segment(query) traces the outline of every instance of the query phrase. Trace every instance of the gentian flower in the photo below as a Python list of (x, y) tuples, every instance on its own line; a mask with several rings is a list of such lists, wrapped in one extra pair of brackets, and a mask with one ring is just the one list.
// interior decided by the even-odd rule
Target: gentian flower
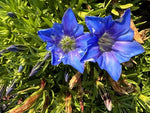
[(108, 16), (104, 18), (98, 17), (93, 17), (87, 16), (85, 19), (86, 24), (91, 33), (91, 37), (92, 37), (88, 42), (88, 46), (87, 51), (81, 60), (82, 61), (88, 61), (97, 62), (100, 68), (106, 70), (112, 78), (116, 81), (118, 80), (121, 74), (122, 68), (121, 64), (119, 64), (130, 60), (130, 58), (134, 56), (144, 52), (144, 50), (142, 46), (137, 42), (134, 40), (133, 39), (134, 33), (132, 29), (130, 27), (130, 19), (131, 21), (130, 13), (130, 9), (127, 9), (124, 14), (120, 19), (114, 20), (113, 20), (111, 15)]
[(62, 24), (58, 23), (54, 23), (52, 28), (40, 30), (38, 32), (39, 37), (45, 42), (47, 43), (47, 45), (46, 49), (49, 51), (51, 51), (51, 55), (52, 59), (51, 61), (52, 65), (57, 65), (62, 62), (65, 64), (73, 66), (76, 69), (81, 73), (83, 73), (84, 69), (84, 63), (82, 63), (80, 62), (81, 58), (84, 53), (85, 47), (87, 47), (88, 33), (86, 34), (84, 34), (82, 25), (78, 24), (74, 14), (71, 8), (69, 8), (64, 14), (62, 20)]

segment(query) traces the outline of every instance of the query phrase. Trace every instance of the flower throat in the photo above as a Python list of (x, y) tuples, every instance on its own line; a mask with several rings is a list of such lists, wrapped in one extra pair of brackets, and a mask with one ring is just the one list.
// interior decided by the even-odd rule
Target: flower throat
[(107, 52), (112, 50), (112, 46), (114, 42), (114, 41), (110, 36), (108, 33), (104, 33), (101, 38), (100, 37), (98, 43), (101, 51), (103, 52)]
[(73, 51), (71, 50), (75, 49), (75, 40), (68, 36), (64, 36), (64, 39), (63, 37), (59, 43), (61, 48), (64, 52)]

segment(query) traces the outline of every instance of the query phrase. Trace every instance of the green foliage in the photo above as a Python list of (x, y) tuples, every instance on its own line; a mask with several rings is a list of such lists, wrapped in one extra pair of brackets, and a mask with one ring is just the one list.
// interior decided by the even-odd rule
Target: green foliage
[[(47, 108), (45, 109), (45, 113), (52, 113), (56, 112), (58, 113), (65, 112), (65, 106), (64, 102), (67, 93), (70, 92), (72, 96), (72, 104), (73, 113), (81, 112), (79, 99), (78, 88), (77, 90), (78, 85), (77, 84), (73, 90), (69, 89), (69, 83), (65, 82), (64, 75), (66, 74), (66, 70), (68, 70), (69, 76), (69, 81), (76, 72), (76, 70), (69, 66), (65, 66), (61, 64), (57, 66), (52, 66), (50, 57), (48, 60), (44, 61), (44, 57), (47, 52), (45, 48), (46, 44), (41, 41), (37, 34), (38, 30), (52, 27), (53, 23), (56, 22), (61, 23), (61, 19), (64, 13), (67, 8), (71, 7), (75, 13), (76, 16), (79, 23), (85, 25), (84, 18), (86, 15), (99, 16), (103, 17), (108, 15), (112, 13), (115, 18), (119, 18), (119, 13), (125, 9), (129, 8), (133, 11), (137, 10), (139, 7), (140, 0), (120, 0), (117, 2), (113, 2), (116, 0), (105, 0), (100, 2), (97, 0), (0, 0), (0, 50), (4, 50), (0, 52), (0, 111), (3, 104), (8, 105), (4, 112), (8, 111), (16, 106), (19, 100), (24, 100), (39, 89), (39, 86), (42, 79), (46, 80), (46, 86), (42, 94), (39, 99), (26, 111), (30, 113), (35, 113), (42, 112), (43, 107), (46, 101), (47, 103)], [(133, 58), (133, 60), (138, 64), (133, 64), (133, 67), (123, 66), (123, 75), (122, 79), (126, 79), (128, 83), (132, 84), (135, 88), (135, 91), (126, 95), (122, 95), (118, 93), (113, 90), (110, 83), (108, 79), (109, 75), (104, 71), (99, 69), (98, 64), (88, 63), (84, 73), (81, 77), (82, 81), (83, 92), (84, 112), (87, 113), (97, 113), (95, 112), (105, 113), (109, 112), (106, 108), (100, 94), (98, 92), (99, 88), (95, 86), (99, 75), (104, 79), (101, 82), (106, 89), (110, 96), (112, 101), (113, 107), (111, 113), (138, 113), (143, 112), (147, 113), (150, 112), (150, 44), (150, 39), (147, 39), (143, 45), (146, 52)], [(24, 51), (18, 52), (6, 51), (6, 48), (12, 45), (16, 45), (17, 44), (24, 45), (27, 49)], [(15, 86), (10, 94), (12, 97), (6, 101), (1, 98), (6, 96), (6, 90), (10, 85), (11, 87), (12, 81)], [(38, 62), (42, 62), (38, 71), (36, 75), (29, 77), (29, 75), (32, 69)], [(19, 73), (18, 70), (19, 66), (23, 66), (23, 70)], [(12, 17), (7, 13), (12, 12), (15, 16)], [(138, 18), (133, 15), (135, 20)], [(88, 31), (85, 27), (85, 32)], [(149, 36), (150, 32), (146, 35)], [(143, 24), (142, 22), (137, 24)], [(48, 102), (46, 100), (50, 100)]]

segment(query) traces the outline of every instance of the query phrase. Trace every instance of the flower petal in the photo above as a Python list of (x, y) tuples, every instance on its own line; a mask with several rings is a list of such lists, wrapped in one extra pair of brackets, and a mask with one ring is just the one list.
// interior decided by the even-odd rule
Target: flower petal
[(45, 42), (50, 42), (54, 44), (57, 44), (61, 39), (63, 35), (61, 26), (63, 25), (55, 23), (54, 22), (53, 28), (40, 30), (38, 32), (39, 37)]
[(51, 51), (52, 56), (51, 60), (52, 59), (51, 61), (52, 65), (59, 65), (57, 64), (61, 63), (64, 53), (63, 52), (60, 48), (56, 47), (54, 47), (56, 48)]
[(104, 52), (97, 60), (97, 62), (100, 68), (106, 70), (113, 79), (113, 80), (117, 81), (120, 77), (122, 69), (122, 67), (118, 61), (117, 60), (115, 56), (110, 52)]
[(113, 24), (112, 17), (111, 15), (108, 16), (104, 18), (98, 17), (93, 17), (89, 16), (85, 17), (85, 21), (87, 26), (91, 33), (95, 33), (94, 34), (99, 36), (100, 37), (105, 31), (106, 30), (110, 28)]
[(120, 55), (125, 56), (130, 58), (136, 55), (140, 54), (144, 52), (144, 49), (138, 42), (134, 41), (130, 42), (124, 41), (116, 41), (112, 47), (112, 48), (114, 51), (118, 51)]
[(91, 34), (90, 35), (90, 39), (87, 41), (88, 45), (98, 45), (99, 37), (95, 36), (97, 35)]
[(127, 9), (124, 14), (120, 19), (115, 20), (115, 23), (108, 32), (110, 34), (111, 34), (112, 37), (117, 37), (124, 34), (128, 31), (129, 31), (130, 27), (130, 22), (131, 18), (130, 13), (130, 9)]
[[(49, 28), (51, 29), (43, 29), (38, 31), (38, 34), (41, 39), (45, 42), (50, 41), (48, 42), (53, 42), (54, 40), (50, 37), (52, 34), (54, 30), (55, 29)], [(54, 33), (54, 35), (55, 35), (55, 34)]]
[(123, 55), (118, 51), (111, 51), (111, 52), (116, 58), (119, 62), (120, 63), (126, 62), (130, 60), (131, 57), (128, 57)]
[(46, 50), (51, 51), (55, 48), (55, 45), (49, 42), (47, 42)]
[(55, 28), (55, 32), (57, 35), (56, 39), (57, 37), (56, 41), (57, 39), (59, 41), (63, 35), (63, 31), (64, 33), (63, 29), (63, 25), (58, 23), (54, 23), (53, 26), (54, 30)]
[(134, 33), (135, 32), (131, 29), (129, 29), (129, 31), (124, 34), (120, 36), (115, 40), (119, 41), (133, 41)]
[(72, 32), (76, 31), (76, 30), (78, 26), (78, 24), (74, 14), (71, 8), (69, 8), (64, 14), (62, 20), (62, 22), (64, 30), (64, 34), (70, 36), (72, 36), (73, 33)]
[(97, 17), (87, 16), (86, 18), (85, 16), (85, 21), (87, 26), (91, 33), (93, 33), (97, 35), (102, 35), (104, 32), (105, 28), (104, 23), (101, 22), (103, 22), (103, 18)]
[(87, 46), (87, 42), (91, 37), (92, 36), (88, 33), (84, 34), (86, 35), (81, 35), (80, 37), (76, 38), (76, 47), (79, 48), (83, 49), (84, 51), (86, 49), (88, 45)]
[(84, 63), (81, 63), (80, 61), (81, 57), (78, 52), (78, 50), (73, 50), (75, 51), (71, 51), (65, 56), (67, 56), (64, 61), (64, 59), (63, 58), (63, 63), (66, 64), (70, 65), (76, 69), (81, 73), (85, 72), (84, 71)]
[(81, 61), (82, 62), (88, 61), (95, 62), (97, 59), (101, 54), (100, 50), (98, 45), (93, 46), (92, 44), (91, 47), (90, 45), (82, 58)]
[(76, 38), (84, 34), (84, 32), (83, 25), (78, 24), (76, 31), (75, 32), (74, 31), (72, 35)]

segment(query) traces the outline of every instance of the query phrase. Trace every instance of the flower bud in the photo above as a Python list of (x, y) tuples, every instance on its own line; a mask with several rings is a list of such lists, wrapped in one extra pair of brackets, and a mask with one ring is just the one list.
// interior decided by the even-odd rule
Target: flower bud
[(16, 14), (12, 12), (8, 12), (7, 15), (12, 18), (17, 18)]
[(33, 76), (34, 75), (40, 70), (41, 66), (43, 66), (44, 62), (43, 61), (39, 61), (32, 69), (30, 75), (29, 73), (29, 77)]
[(110, 111), (112, 110), (112, 102), (109, 94), (102, 83), (101, 82), (97, 80), (96, 83), (96, 85), (100, 94), (101, 97), (104, 102), (105, 106), (109, 112)]
[(47, 53), (46, 54), (44, 58), (44, 62), (45, 61), (50, 58), (50, 53), (49, 52)]
[(23, 45), (12, 45), (8, 47), (7, 50), (15, 52), (19, 52), (24, 51), (28, 48), (27, 47)]
[(16, 78), (12, 80), (9, 86), (7, 86), (6, 91), (6, 96), (10, 94), (12, 92), (16, 85)]
[(20, 65), (18, 71), (19, 72), (21, 72), (22, 71), (24, 67)]

